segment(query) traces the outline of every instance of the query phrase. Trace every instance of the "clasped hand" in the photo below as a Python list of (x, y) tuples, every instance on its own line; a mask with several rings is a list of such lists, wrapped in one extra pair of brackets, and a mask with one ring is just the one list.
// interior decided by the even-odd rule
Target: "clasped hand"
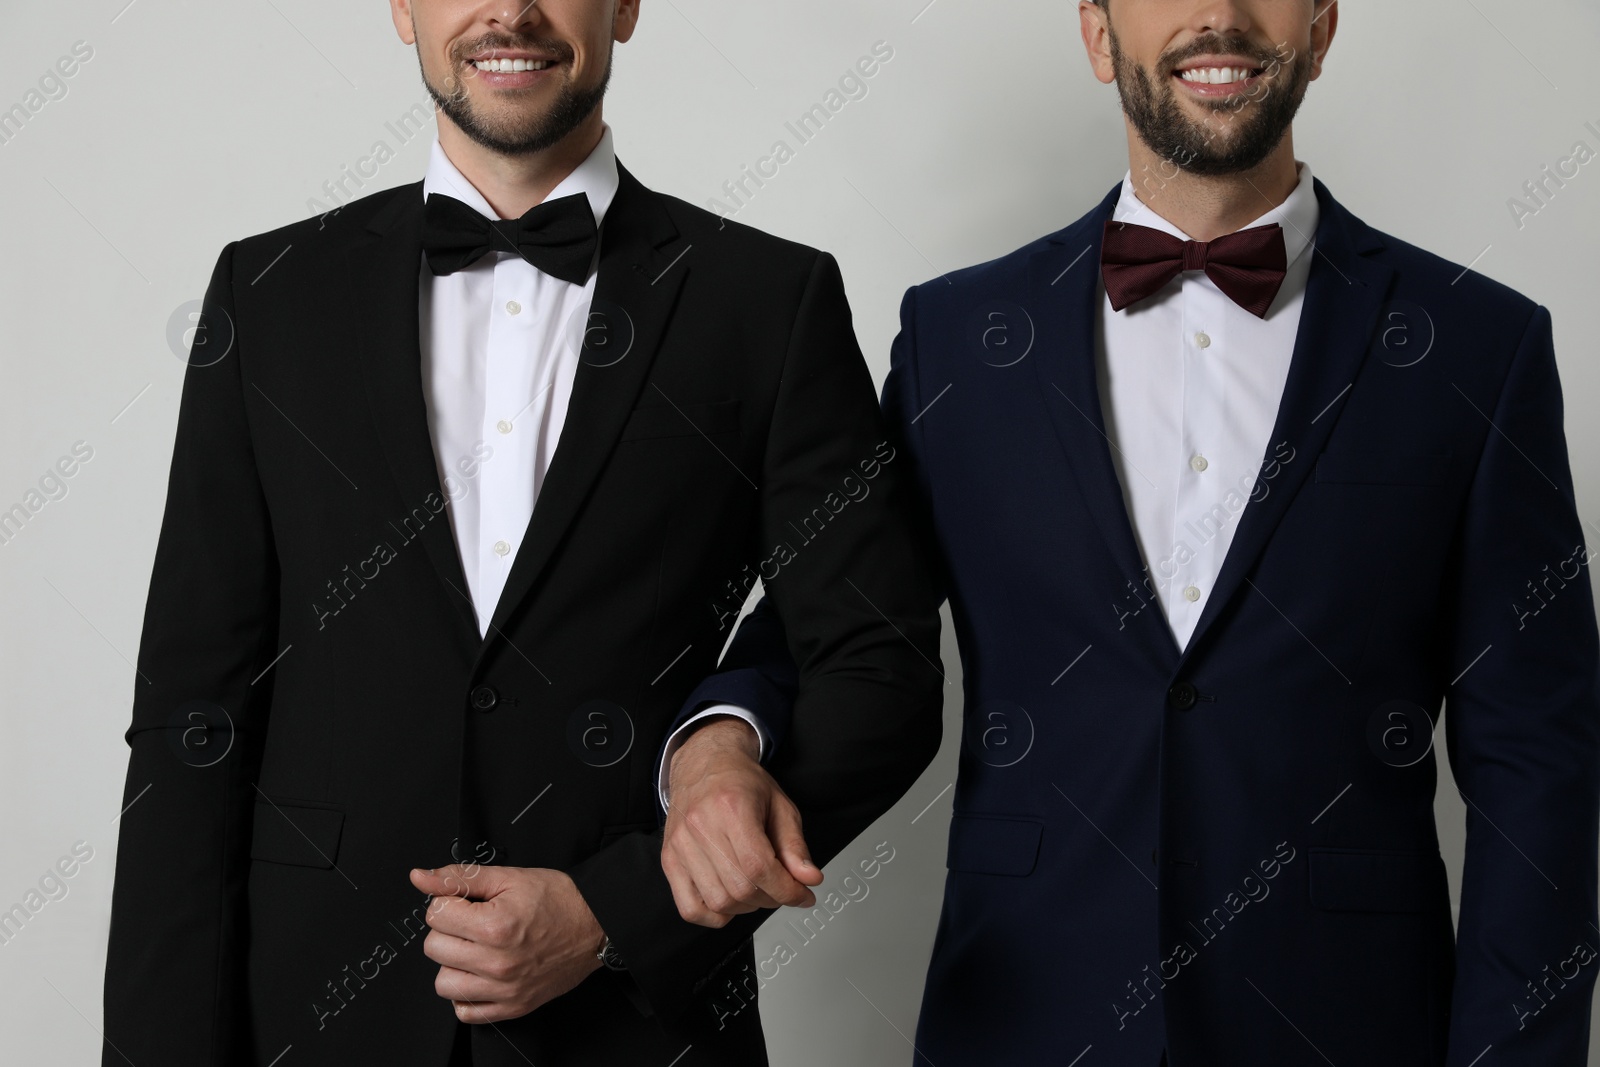
[(430, 930), (422, 945), (425, 955), (441, 965), (434, 984), (438, 995), (453, 1002), (458, 1019), (470, 1023), (493, 1023), (520, 1017), (573, 988), (601, 965), (596, 955), (605, 935), (569, 875), (557, 870), (454, 863), (434, 870), (414, 869), (409, 874), (413, 886), (433, 897), (425, 914)]

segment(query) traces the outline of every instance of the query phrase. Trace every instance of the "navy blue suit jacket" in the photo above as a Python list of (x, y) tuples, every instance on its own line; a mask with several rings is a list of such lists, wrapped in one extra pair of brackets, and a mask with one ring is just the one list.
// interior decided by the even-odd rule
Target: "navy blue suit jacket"
[[(1094, 363), (1100, 233), (1118, 190), (1074, 224), (998, 259), (913, 288), (905, 297), (882, 404), (915, 473), (960, 644), (966, 710), (943, 903), (916, 1044), (937, 1065), (1067, 1063), (1092, 1044), (1092, 1063), (1155, 1067), (1164, 1046), (1173, 1065), (1471, 1064), (1491, 1046), (1492, 1063), (1576, 1067), (1584, 1062), (1600, 934), (1596, 924), (1597, 816), (1600, 812), (1600, 658), (1583, 531), (1573, 500), (1549, 312), (1511, 290), (1371, 228), (1340, 206), (1319, 181), (1320, 225), (1291, 370), (1259, 478), (1241, 515), (1221, 575), (1187, 648), (1178, 649), (1148, 580), (1105, 438)], [(793, 746), (807, 725), (788, 721), (793, 676), (777, 615), (763, 607), (685, 710), (723, 699), (744, 703)], [(1466, 864), (1455, 937), (1433, 809), (1439, 740), (1468, 807)]]

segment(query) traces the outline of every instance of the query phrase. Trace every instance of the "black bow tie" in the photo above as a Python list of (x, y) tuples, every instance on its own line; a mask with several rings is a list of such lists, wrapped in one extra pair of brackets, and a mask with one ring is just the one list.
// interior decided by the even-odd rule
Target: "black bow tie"
[(598, 240), (598, 231), (587, 195), (581, 192), (536, 205), (518, 219), (490, 219), (461, 200), (438, 193), (429, 194), (425, 204), (423, 246), (432, 274), (443, 275), (464, 269), (489, 251), (516, 252), (539, 270), (574, 284), (585, 284)]

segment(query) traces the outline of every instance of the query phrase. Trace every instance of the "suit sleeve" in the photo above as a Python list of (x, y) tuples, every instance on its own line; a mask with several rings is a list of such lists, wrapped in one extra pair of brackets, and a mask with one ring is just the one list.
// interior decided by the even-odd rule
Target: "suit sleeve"
[(798, 669), (790, 656), (782, 624), (768, 597), (763, 596), (737, 627), (735, 634), (719, 665), (721, 669), (703, 680), (692, 692), (668, 732), (669, 737), (697, 713), (713, 705), (725, 704), (737, 706), (753, 716), (765, 731), (773, 750), (781, 745), (788, 728), (799, 683)]
[(214, 1067), (243, 1062), (247, 1028), (243, 982), (244, 904), (255, 774), (270, 701), (271, 676), (260, 677), (275, 657), (278, 625), (278, 571), (269, 517), (248, 433), (232, 296), (232, 243), (222, 251), (206, 293), (198, 338), (185, 371), (165, 505), (144, 614), (131, 721), (124, 734), (130, 753), (119, 828), (104, 986), (104, 1063)]
[[(798, 688), (798, 671), (788, 649), (782, 620), (765, 595), (740, 623), (716, 674), (706, 677), (687, 700), (669, 735), (700, 710), (712, 704), (734, 704), (752, 715), (767, 732), (774, 752), (781, 748), (789, 727)], [(922, 441), (916, 425), (923, 406), (916, 373), (915, 346), (916, 290), (907, 291), (901, 305), (901, 329), (891, 348), (891, 367), (883, 388), (881, 408), (888, 440), (907, 460), (909, 469), (901, 471), (912, 533), (922, 546), (922, 557), (935, 579), (935, 600), (942, 603), (946, 586), (932, 534), (931, 495), (921, 458)]]
[(1586, 1062), (1591, 994), (1600, 960), (1596, 910), (1597, 837), (1600, 833), (1600, 665), (1588, 553), (1575, 503), (1562, 425), (1562, 401), (1547, 310), (1535, 310), (1506, 377), (1466, 503), (1457, 554), (1453, 636), (1445, 721), (1449, 759), (1467, 808), (1467, 842), (1457, 935), (1457, 954), (1448, 1057), (1449, 1067), (1468, 1067), (1492, 1045), (1495, 1064), (1579, 1067)]
[(750, 722), (760, 739), (761, 763), (767, 764), (787, 731), (798, 686), (798, 672), (788, 650), (780, 620), (764, 595), (738, 626), (718, 672), (703, 679), (687, 699), (668, 730), (657, 756), (657, 821), (664, 824), (667, 812), (663, 800), (668, 794), (669, 759), (693, 731), (683, 731), (693, 719), (720, 707)]
[[(898, 800), (932, 759), (940, 743), (943, 682), (938, 649), (938, 605), (919, 540), (912, 531), (907, 462), (889, 439), (855, 335), (840, 273), (832, 255), (819, 253), (801, 297), (768, 435), (761, 482), (761, 541), (775, 562), (763, 578), (797, 682), (790, 723), (770, 768), (799, 808), (814, 860), (825, 864)], [(705, 983), (771, 913), (759, 910), (713, 932), (680, 919), (660, 864), (660, 834), (634, 834), (569, 871), (656, 1013), (667, 1018), (689, 1009)]]

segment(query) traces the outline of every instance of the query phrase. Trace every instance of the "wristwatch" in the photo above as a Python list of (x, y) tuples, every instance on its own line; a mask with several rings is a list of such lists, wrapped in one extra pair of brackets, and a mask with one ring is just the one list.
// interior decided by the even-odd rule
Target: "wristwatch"
[(627, 968), (612, 941), (609, 935), (605, 935), (602, 945), (596, 953), (596, 958), (607, 968), (614, 971), (625, 971)]

